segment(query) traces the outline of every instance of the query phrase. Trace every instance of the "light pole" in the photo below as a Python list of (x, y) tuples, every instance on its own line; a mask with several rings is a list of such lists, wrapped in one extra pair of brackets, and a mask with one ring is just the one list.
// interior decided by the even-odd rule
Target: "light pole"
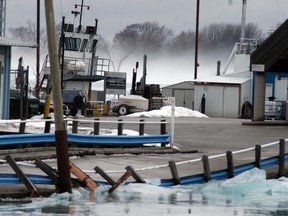
[(194, 72), (194, 79), (197, 79), (197, 67), (199, 66), (198, 61), (198, 46), (199, 30), (199, 12), (200, 0), (197, 0), (196, 13), (196, 23), (195, 40), (195, 55)]

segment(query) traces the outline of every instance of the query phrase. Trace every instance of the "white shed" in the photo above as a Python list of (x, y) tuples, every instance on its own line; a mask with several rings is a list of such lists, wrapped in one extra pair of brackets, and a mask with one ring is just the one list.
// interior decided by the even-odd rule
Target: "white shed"
[(163, 87), (162, 90), (162, 95), (165, 97), (175, 97), (175, 104), (176, 106), (185, 107), (191, 109), (195, 108), (194, 107), (194, 83), (191, 81), (186, 81)]
[(241, 109), (246, 97), (251, 103), (251, 79), (243, 77), (230, 77), (216, 76), (214, 77), (208, 77), (202, 80), (200, 79), (194, 80), (194, 84), (195, 92), (194, 96), (195, 100), (195, 110), (200, 110), (203, 94), (206, 100), (205, 107), (205, 114), (210, 117), (229, 118), (239, 118), (241, 115)]

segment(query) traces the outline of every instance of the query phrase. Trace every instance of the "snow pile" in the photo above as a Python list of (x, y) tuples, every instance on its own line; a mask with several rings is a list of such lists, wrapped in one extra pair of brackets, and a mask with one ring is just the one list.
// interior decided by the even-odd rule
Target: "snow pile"
[[(171, 117), (171, 106), (165, 106), (157, 110), (153, 110), (146, 112), (139, 112), (127, 115), (126, 117), (146, 117), (151, 118), (156, 117), (163, 118), (167, 117)], [(182, 107), (175, 107), (175, 111), (174, 116), (177, 117), (191, 117), (204, 118), (208, 118), (208, 116), (197, 111)]]

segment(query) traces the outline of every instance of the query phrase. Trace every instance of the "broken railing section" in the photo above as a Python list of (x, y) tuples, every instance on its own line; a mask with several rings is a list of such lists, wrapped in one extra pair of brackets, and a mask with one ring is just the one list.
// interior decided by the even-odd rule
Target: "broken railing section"
[[(242, 165), (235, 167), (234, 168), (233, 157), (233, 152), (229, 151), (226, 152), (227, 168), (225, 175), (227, 175), (228, 179), (232, 178), (238, 174), (241, 173), (241, 170), (256, 167), (260, 169), (262, 168), (263, 169), (267, 168), (273, 164), (276, 166), (278, 165), (278, 172), (277, 176), (280, 177), (284, 176), (285, 172), (285, 159), (286, 161), (285, 152), (285, 145), (286, 143), (284, 139), (280, 139), (279, 142), (279, 155), (271, 158), (261, 160), (261, 146), (256, 144), (255, 149), (255, 161), (251, 163)], [(210, 163), (209, 158), (206, 154), (202, 156), (203, 172), (203, 182), (207, 182), (211, 180), (212, 179), (217, 179), (217, 172), (211, 172), (210, 167)], [(179, 177), (176, 164), (174, 161), (169, 161), (169, 165), (172, 176), (172, 178), (174, 185), (181, 184), (181, 180)]]
[(36, 187), (29, 179), (25, 174), (20, 168), (15, 161), (10, 155), (7, 155), (5, 158), (5, 159), (7, 162), (12, 168), (15, 172), (18, 177), (24, 184), (31, 194), (30, 197), (38, 197), (41, 195)]
[(146, 183), (146, 182), (140, 175), (136, 173), (135, 169), (131, 166), (128, 166), (124, 169), (126, 169), (126, 172), (119, 178), (117, 182), (114, 181), (104, 170), (97, 166), (94, 169), (96, 173), (97, 173), (108, 182), (108, 183), (113, 186), (107, 191), (110, 193), (114, 192), (118, 187), (122, 184), (131, 176), (135, 179), (137, 183)]

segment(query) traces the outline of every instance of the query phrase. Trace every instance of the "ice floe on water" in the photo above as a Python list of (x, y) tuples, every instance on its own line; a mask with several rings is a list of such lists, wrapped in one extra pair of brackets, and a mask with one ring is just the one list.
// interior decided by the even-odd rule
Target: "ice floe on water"
[(247, 216), (258, 215), (288, 215), (288, 183), (287, 178), (283, 177), (279, 179), (270, 180), (266, 180), (266, 175), (264, 171), (254, 168), (226, 181), (211, 181), (205, 184), (167, 187), (160, 187), (156, 185), (148, 184), (129, 184), (121, 186), (114, 193), (108, 194), (108, 186), (101, 186), (93, 193), (81, 188), (73, 191), (73, 194), (54, 194), (47, 198), (34, 198), (30, 204), (16, 205), (0, 205), (0, 215), (40, 215), (44, 214), (53, 215), (147, 215), (183, 215), (220, 216), (243, 215)]

